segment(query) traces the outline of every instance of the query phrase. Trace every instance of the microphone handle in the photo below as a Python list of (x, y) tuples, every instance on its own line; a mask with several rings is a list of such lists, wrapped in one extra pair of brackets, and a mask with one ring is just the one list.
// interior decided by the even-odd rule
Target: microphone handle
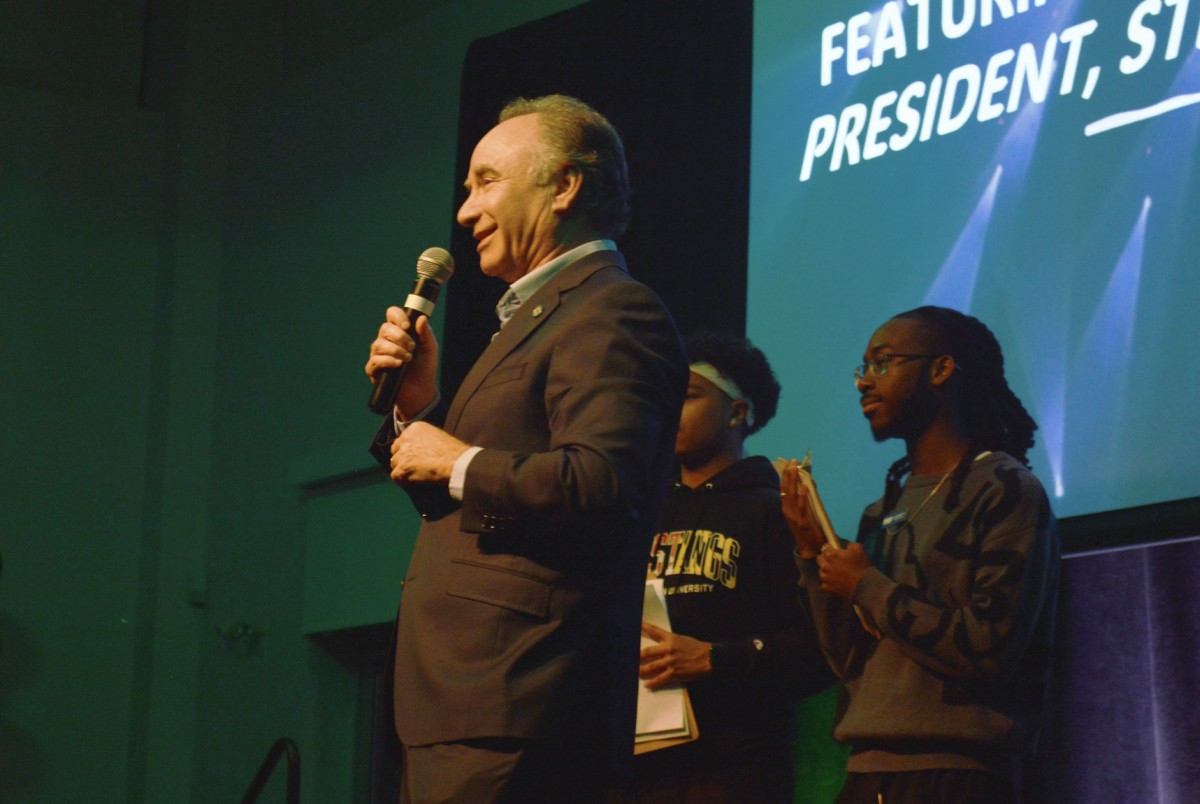
[[(413, 350), (413, 360), (420, 346), (414, 329), (419, 316), (431, 316), (441, 283), (422, 276), (417, 279), (413, 290), (402, 309), (411, 325), (408, 331), (416, 343)], [(398, 394), (412, 359), (398, 367), (379, 372), (368, 403), (369, 409), (378, 415), (386, 415), (392, 411)]]

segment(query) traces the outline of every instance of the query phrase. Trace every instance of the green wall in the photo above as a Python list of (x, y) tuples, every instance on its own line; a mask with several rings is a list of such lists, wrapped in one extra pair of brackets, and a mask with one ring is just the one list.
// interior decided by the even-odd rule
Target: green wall
[[(305, 801), (355, 801), (365, 792), (354, 778), (361, 680), (304, 636), (306, 631), (390, 619), (398, 583), (414, 521), (401, 495), (366, 485), (306, 495), (306, 484), (365, 466), (364, 444), (376, 422), (365, 411), (364, 354), (385, 305), (399, 299), (419, 251), (449, 238), (459, 71), (468, 41), (567, 7), (571, 2), (523, 2), (500, 9), (484, 2), (307, 2), (207, 0), (190, 4), (16, 0), (0, 13), (0, 369), (4, 514), (0, 519), (0, 800), (7, 802), (230, 802), (238, 799), (273, 739), (290, 734), (303, 749)], [(354, 579), (354, 561), (371, 561), (386, 549), (369, 580), (338, 595), (338, 578)], [(263, 633), (252, 651), (218, 632), (241, 623)], [(305, 559), (310, 540), (326, 551), (329, 572)], [(375, 129), (374, 108), (387, 109), (389, 129)], [(262, 800), (281, 800), (278, 780)]]
[(127, 770), (132, 694), (139, 677), (132, 660), (139, 640), (139, 586), (146, 501), (149, 408), (155, 329), (156, 244), (162, 116), (128, 107), (2, 85), (0, 95), (0, 343), (3, 390), (0, 412), (3, 442), (0, 478), (5, 500), (0, 536), (5, 568), (0, 585), (0, 801), (71, 801), (70, 791), (123, 790)]

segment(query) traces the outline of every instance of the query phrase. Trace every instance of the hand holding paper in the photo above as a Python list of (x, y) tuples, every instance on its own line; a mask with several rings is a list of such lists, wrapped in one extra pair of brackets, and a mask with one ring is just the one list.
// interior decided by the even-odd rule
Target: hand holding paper
[[(677, 678), (652, 689), (649, 682), (638, 682), (637, 721), (635, 739), (635, 753), (642, 753), (697, 739), (698, 733), (687, 692)], [(656, 633), (671, 634), (662, 579), (649, 579), (646, 583), (643, 607), (643, 628), (642, 651), (656, 647), (657, 638), (652, 639), (645, 626), (650, 626)]]
[(639, 677), (644, 680), (645, 687), (650, 690), (656, 690), (671, 683), (683, 683), (707, 677), (712, 671), (710, 660), (710, 644), (665, 630), (651, 623), (642, 621), (642, 633), (657, 643), (641, 649)]

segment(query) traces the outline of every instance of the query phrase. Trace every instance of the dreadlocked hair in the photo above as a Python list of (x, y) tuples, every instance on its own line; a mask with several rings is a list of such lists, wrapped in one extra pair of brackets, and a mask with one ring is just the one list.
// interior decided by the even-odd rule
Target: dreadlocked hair
[[(968, 449), (954, 470), (944, 509), (949, 512), (959, 505), (962, 486), (973, 461), (980, 452), (1003, 451), (1028, 467), (1027, 452), (1034, 444), (1034, 433), (1039, 427), (1008, 385), (1004, 372), (1004, 360), (1000, 345), (988, 327), (976, 318), (949, 308), (933, 306), (924, 306), (895, 316), (900, 319), (915, 320), (924, 324), (930, 338), (929, 352), (939, 354), (950, 354), (954, 359), (963, 419), (969, 440)], [(884, 510), (889, 512), (898, 500), (901, 492), (900, 480), (912, 467), (906, 455), (890, 467), (886, 482)]]

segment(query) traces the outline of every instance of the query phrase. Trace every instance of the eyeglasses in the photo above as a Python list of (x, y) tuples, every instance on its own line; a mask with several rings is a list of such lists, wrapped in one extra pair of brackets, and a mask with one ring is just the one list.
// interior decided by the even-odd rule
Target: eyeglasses
[(933, 358), (938, 356), (929, 354), (887, 354), (869, 360), (854, 368), (854, 380), (860, 380), (869, 374), (876, 376), (886, 375), (891, 361), (898, 359), (910, 359)]

